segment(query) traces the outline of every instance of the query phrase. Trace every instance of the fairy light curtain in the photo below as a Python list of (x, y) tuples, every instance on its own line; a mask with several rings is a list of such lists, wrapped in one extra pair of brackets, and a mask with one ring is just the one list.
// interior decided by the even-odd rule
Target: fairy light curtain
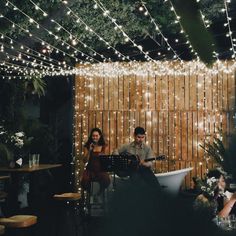
[(138, 126), (143, 126), (147, 132), (146, 142), (151, 145), (156, 155), (165, 154), (168, 160), (156, 163), (156, 171), (163, 172), (189, 167), (194, 168), (185, 180), (185, 186), (190, 187), (193, 176), (203, 176), (207, 169), (212, 167), (212, 163), (199, 145), (212, 138), (220, 127), (228, 138), (235, 127), (235, 62), (218, 62), (210, 70), (198, 62), (162, 62), (154, 63), (150, 62), (142, 63), (135, 62), (131, 63), (110, 63), (76, 68), (80, 71), (75, 80), (75, 107), (74, 126), (76, 173), (77, 187), (79, 187), (79, 177), (83, 170), (82, 156), (84, 143), (87, 139), (90, 131), (93, 127), (101, 128), (108, 143), (109, 154), (117, 147), (132, 140), (134, 128)]

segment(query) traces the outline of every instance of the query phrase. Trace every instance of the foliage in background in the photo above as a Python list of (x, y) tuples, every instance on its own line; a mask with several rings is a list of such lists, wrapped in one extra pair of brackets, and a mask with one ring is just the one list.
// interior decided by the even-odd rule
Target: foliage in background
[(13, 159), (18, 159), (27, 155), (30, 144), (33, 138), (34, 137), (27, 137), (24, 132), (20, 131), (16, 132), (9, 131), (4, 128), (4, 124), (0, 122), (0, 163), (4, 165), (8, 165), (10, 161), (15, 160)]
[(40, 155), (40, 162), (43, 163), (55, 163), (57, 159), (58, 153), (57, 155), (57, 150), (55, 144), (55, 139), (52, 132), (51, 128), (47, 125), (41, 123), (40, 121), (31, 119), (26, 123), (25, 130), (26, 130), (28, 135), (34, 137), (34, 138), (31, 143), (29, 151), (31, 153), (39, 153)]
[(216, 134), (213, 139), (213, 142), (207, 142), (203, 145), (204, 144), (200, 144), (200, 145), (209, 156), (211, 158), (217, 163), (220, 168), (221, 166), (223, 170), (228, 174), (232, 176), (235, 181), (236, 179), (236, 160), (235, 156), (236, 152), (236, 135), (234, 132), (230, 138), (229, 136), (229, 144), (226, 148), (223, 139), (223, 135), (222, 130), (219, 130), (219, 134)]
[[(44, 26), (69, 42), (69, 34), (62, 30), (58, 31), (57, 26), (49, 21), (52, 18), (60, 22), (65, 28), (69, 29), (69, 32), (96, 50), (101, 51), (106, 50), (106, 45), (92, 33), (84, 27), (81, 22), (76, 22), (76, 18), (68, 14), (64, 4), (59, 0), (42, 0), (34, 1), (51, 17), (43, 17), (42, 12), (35, 10), (33, 4), (26, 0), (16, 1), (18, 0), (10, 0), (16, 5), (34, 19)], [(151, 35), (163, 46), (164, 46), (160, 36), (156, 30), (154, 25), (150, 22), (150, 18), (139, 11), (141, 1), (133, 0), (108, 0), (110, 1), (101, 0), (102, 4), (108, 9), (112, 17), (116, 19), (118, 24), (122, 25), (125, 32), (137, 43), (139, 43)], [(68, 1), (68, 6), (91, 27), (112, 45), (118, 48), (124, 45), (132, 46), (131, 44), (124, 41), (124, 37), (119, 31), (114, 29), (114, 26), (108, 18), (103, 16), (103, 12), (99, 9), (94, 9), (94, 1), (90, 0), (85, 0), (81, 1), (75, 0)], [(212, 61), (212, 44), (213, 42), (211, 37), (204, 28), (198, 14), (196, 14), (196, 9), (192, 8), (190, 4), (196, 0), (180, 0), (180, 7), (176, 6), (180, 10), (181, 22), (189, 35), (190, 40), (194, 47), (199, 53), (202, 60), (208, 63)], [(146, 6), (164, 34), (168, 38), (174, 38), (177, 36), (180, 40), (179, 44), (185, 44), (186, 40), (184, 35), (179, 34), (180, 30), (179, 24), (174, 23), (175, 17), (174, 13), (170, 9), (170, 2), (161, 0), (150, 0), (145, 2)], [(0, 6), (3, 11), (2, 13), (22, 26), (37, 35), (52, 43), (63, 50), (63, 47), (60, 41), (48, 36), (46, 31), (36, 29), (35, 24), (30, 24), (28, 19), (18, 11), (14, 11), (11, 7), (5, 7), (5, 1), (1, 1)], [(223, 6), (223, 1), (219, 0), (203, 0), (199, 2), (199, 7), (210, 21), (216, 21), (222, 17), (221, 9)], [(7, 32), (13, 37), (24, 38), (26, 34), (10, 24), (1, 20), (0, 23), (0, 31)], [(75, 47), (89, 54), (92, 55), (92, 52), (81, 44), (79, 44)], [(139, 50), (131, 46), (133, 54), (140, 54)], [(172, 2), (175, 4), (178, 0)], [(191, 29), (190, 24), (194, 26)], [(186, 16), (191, 18), (189, 20)]]
[(45, 95), (45, 90), (46, 84), (42, 78), (38, 77), (30, 77), (32, 78), (27, 78), (24, 82), (25, 93), (37, 94), (38, 96), (39, 97)]
[(212, 36), (205, 27), (202, 19), (200, 13), (196, 0), (174, 0), (172, 1), (176, 9), (178, 15), (181, 16), (180, 20), (187, 35), (189, 35), (189, 39), (194, 49), (198, 54), (198, 55), (203, 62), (209, 65), (211, 65), (214, 61), (213, 55), (213, 51), (215, 51), (214, 47), (215, 43)]
[[(2, 126), (6, 131), (0, 130), (0, 161), (3, 165), (13, 159), (13, 156), (17, 154), (17, 150), (14, 148), (17, 140), (19, 139), (14, 139), (20, 130), (24, 132), (24, 137), (22, 137), (22, 141), (24, 138), (24, 146), (22, 150), (22, 156), (27, 157), (29, 153), (40, 153), (46, 159), (53, 162), (56, 157), (54, 145), (55, 140), (50, 129), (47, 125), (42, 125), (37, 119), (33, 120), (29, 120), (25, 115), (26, 111), (25, 110), (26, 95), (31, 94), (27, 99), (34, 99), (35, 96), (39, 96), (44, 95), (45, 91), (45, 82), (40, 78), (33, 78), (30, 80), (0, 80), (0, 119)], [(34, 137), (29, 139), (28, 137)]]

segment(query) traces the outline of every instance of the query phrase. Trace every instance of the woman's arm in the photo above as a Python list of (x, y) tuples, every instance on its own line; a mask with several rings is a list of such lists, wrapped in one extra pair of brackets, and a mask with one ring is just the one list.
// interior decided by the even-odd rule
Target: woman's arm
[(233, 207), (236, 201), (236, 193), (234, 193), (230, 199), (225, 205), (223, 209), (218, 213), (218, 216), (222, 217), (226, 217), (230, 214), (231, 210)]
[(82, 159), (84, 163), (87, 163), (89, 159), (89, 152), (87, 148), (84, 148), (84, 150), (83, 159)]

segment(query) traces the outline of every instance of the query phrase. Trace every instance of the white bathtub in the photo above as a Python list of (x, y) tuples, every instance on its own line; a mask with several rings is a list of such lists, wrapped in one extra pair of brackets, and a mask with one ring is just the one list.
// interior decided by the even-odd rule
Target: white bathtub
[(160, 184), (163, 188), (163, 191), (173, 196), (176, 196), (178, 193), (185, 176), (194, 168), (190, 167), (192, 168), (187, 168), (174, 171), (167, 172), (165, 173), (161, 173), (155, 174)]

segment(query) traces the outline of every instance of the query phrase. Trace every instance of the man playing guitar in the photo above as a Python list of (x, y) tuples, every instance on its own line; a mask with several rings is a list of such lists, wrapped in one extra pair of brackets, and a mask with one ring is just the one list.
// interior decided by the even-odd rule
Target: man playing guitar
[(147, 145), (144, 143), (145, 137), (146, 136), (144, 128), (140, 127), (136, 127), (134, 131), (134, 141), (128, 144), (126, 144), (115, 150), (113, 154), (117, 155), (128, 154), (134, 155), (138, 156), (139, 160), (139, 167), (134, 171), (130, 174), (131, 178), (132, 178), (138, 181), (139, 180), (143, 180), (148, 183), (149, 186), (156, 188), (156, 190), (161, 191), (161, 189), (160, 185), (151, 168), (153, 163), (149, 161), (144, 161), (151, 158), (154, 156), (151, 147)]

